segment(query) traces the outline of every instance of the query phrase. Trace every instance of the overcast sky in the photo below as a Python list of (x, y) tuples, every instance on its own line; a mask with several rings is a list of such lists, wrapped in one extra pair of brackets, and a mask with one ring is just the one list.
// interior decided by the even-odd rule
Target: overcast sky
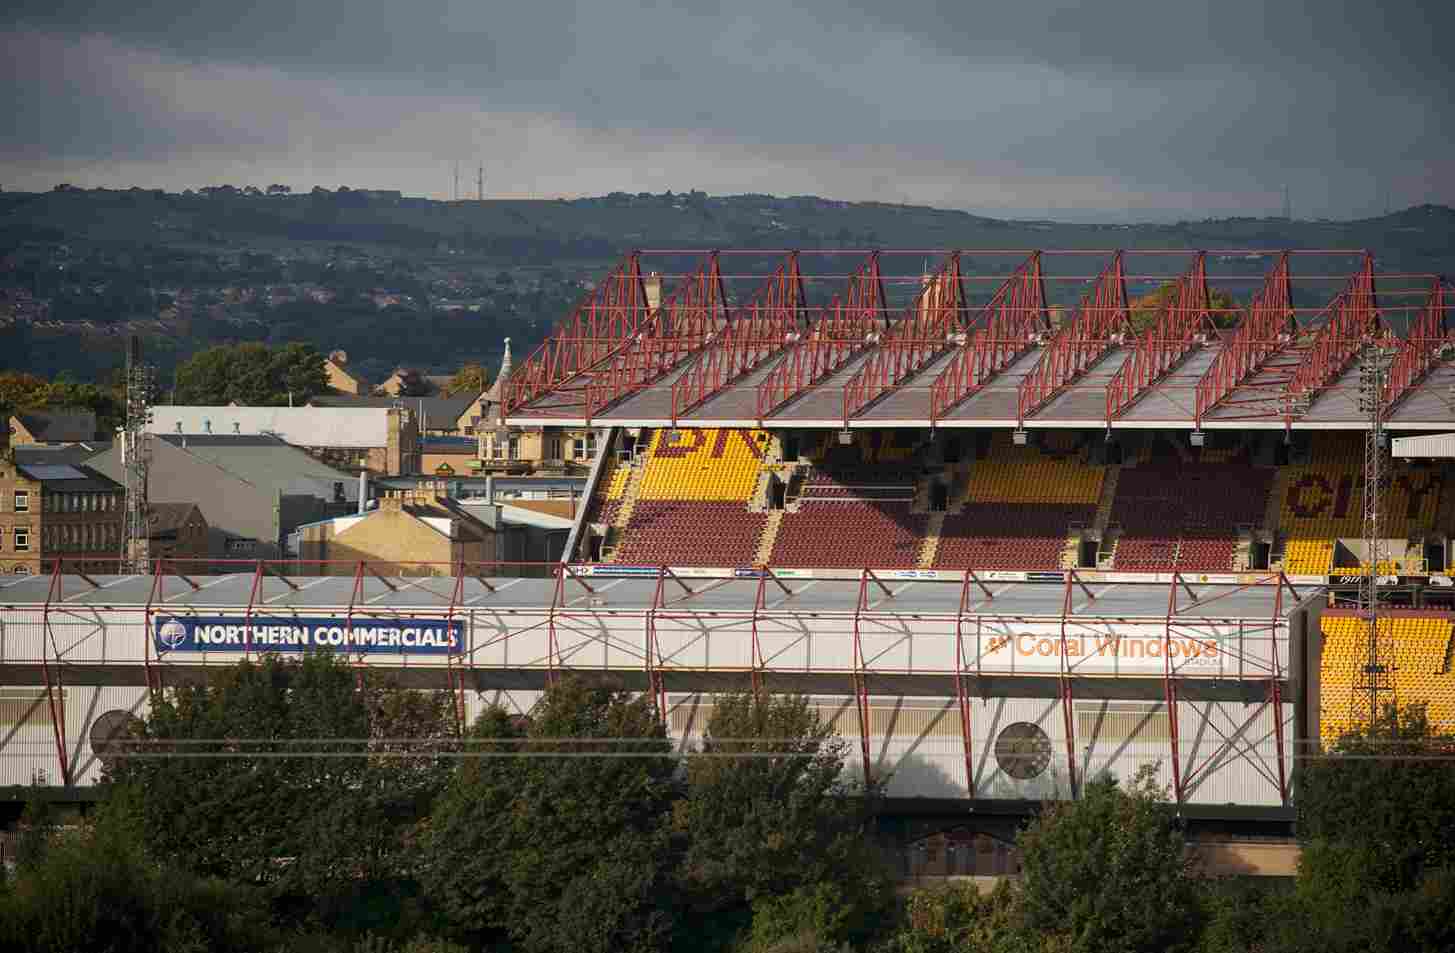
[(448, 198), (456, 160), (472, 195), (476, 163), (484, 163), (487, 192), (496, 196), (593, 195), (614, 191), (766, 192), (929, 204), (994, 215), (1119, 222), (1233, 214), (1278, 214), (1287, 183), (1297, 217), (1355, 217), (1422, 202), (1455, 203), (1455, 1), (1173, 0), (1086, 2), (1019, 0), (512, 0), (230, 0), (11, 0), (0, 13), (0, 52), (14, 117), (0, 132), (0, 187), (43, 190), (63, 181), (82, 186), (184, 188), (215, 184), (384, 188)]

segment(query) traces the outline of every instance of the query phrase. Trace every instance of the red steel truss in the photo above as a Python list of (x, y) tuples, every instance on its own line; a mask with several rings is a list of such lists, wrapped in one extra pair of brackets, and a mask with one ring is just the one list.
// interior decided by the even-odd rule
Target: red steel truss
[(973, 394), (1034, 345), (1036, 334), (1048, 324), (1044, 279), (1041, 270), (1041, 252), (1035, 252), (999, 287), (990, 301), (970, 324), (973, 329), (970, 339), (951, 359), (932, 384), (931, 391), (930, 422), (932, 426), (952, 407)]
[(631, 341), (588, 372), (585, 393), (585, 416), (591, 417), (610, 404), (642, 389), (659, 379), (727, 326), (730, 314), (717, 253), (712, 253), (701, 267), (668, 295)]
[[(1282, 705), (1283, 678), (1278, 643), (1290, 637), (1284, 622), (1284, 587), (1297, 603), (1303, 599), (1282, 572), (1265, 573), (1200, 597), (1187, 577), (1172, 571), (1168, 585), (1160, 678), (1168, 712), (1175, 795), (1180, 803), (1200, 779), (1230, 759), (1244, 759), (1278, 789), (1285, 804), (1289, 796)], [(537, 607), (547, 619), (477, 634), (436, 669), (447, 678), (458, 725), (464, 720), (464, 695), (476, 651), (544, 627), (550, 631), (545, 657), (522, 659), (522, 668), (547, 668), (547, 681), (554, 683), (580, 653), (579, 645), (563, 655), (555, 629), (563, 622), (575, 638), (594, 627), (578, 624), (593, 613), (598, 591), (573, 565), (504, 563), (416, 564), (423, 578), (389, 577), (389, 569), (358, 562), (222, 561), (246, 572), (249, 608), (244, 612), (250, 627), (264, 580), (270, 576), (297, 593), (307, 587), (299, 583), (345, 570), (351, 593), (345, 624), (351, 627), (357, 614), (395, 611), (386, 607), (363, 608), (368, 577), (392, 592), (433, 592), (436, 601), (404, 610), (451, 621), (481, 596), (467, 598), (462, 585), (470, 578), (494, 595), (494, 577), (549, 568), (551, 598)], [(900, 604), (904, 581), (891, 586), (883, 573), (867, 567), (853, 572), (852, 607), (852, 663), (848, 670), (830, 664), (821, 671), (831, 677), (851, 676), (859, 731), (859, 749), (865, 780), (876, 781), (871, 718), (872, 678), (881, 675), (951, 676), (961, 734), (968, 795), (975, 796), (972, 748), (973, 682), (979, 682), (985, 649), (984, 620), (996, 620), (996, 593), (972, 570), (938, 582), (913, 582), (913, 586), (959, 586), (959, 610), (925, 616), (953, 620), (954, 668), (878, 668), (864, 641), (920, 609)], [(1197, 765), (1182, 762), (1177, 717), (1178, 685), (1201, 677), (1174, 662), (1173, 640), (1213, 643), (1218, 622), (1209, 607), (1237, 593), (1275, 586), (1270, 616), (1240, 620), (1235, 643), (1225, 636), (1216, 644), (1225, 658), (1238, 661), (1237, 680), (1264, 684), (1267, 696), (1242, 725), (1226, 731), (1213, 721), (1204, 722), (1214, 749)], [(756, 691), (777, 671), (796, 678), (804, 673), (798, 666), (776, 668), (758, 643), (758, 621), (768, 610), (766, 595), (770, 583), (791, 599), (799, 590), (769, 567), (760, 570), (748, 604), (693, 610), (695, 598), (723, 584), (722, 578), (688, 579), (661, 565), (650, 577), (655, 583), (649, 605), (627, 611), (618, 605), (600, 611), (638, 615), (642, 622), (641, 664), (658, 713), (666, 719), (668, 680), (674, 673), (700, 670), (682, 668), (665, 658), (658, 630), (659, 622), (705, 611), (715, 619), (751, 621), (751, 668), (723, 668), (722, 673), (750, 677)], [(52, 628), (54, 619), (74, 619), (90, 605), (66, 590), (68, 580), (78, 580), (99, 591), (101, 583), (55, 560), (41, 611), (40, 658), (12, 657), (12, 664), (39, 664), (51, 712), (57, 764), (64, 784), (75, 783), (66, 736), (62, 651)], [(1065, 734), (1065, 762), (1073, 798), (1079, 791), (1074, 687), (1082, 677), (1067, 643), (1078, 634), (1072, 627), (1106, 617), (1083, 618), (1075, 602), (1094, 602), (1098, 596), (1073, 569), (1063, 574), (1057, 675)], [(200, 584), (177, 571), (190, 562), (215, 570), (218, 561), (158, 560), (144, 606), (106, 602), (106, 610), (144, 613), (143, 643), (153, 643), (153, 615), (166, 605), (166, 580), (178, 577), (196, 592)], [(1245, 734), (1270, 704), (1274, 711), (1276, 767), (1260, 761)], [(147, 653), (107, 661), (104, 656), (88, 665), (164, 665)], [(447, 592), (418, 585), (441, 568), (451, 583)], [(578, 586), (592, 606), (573, 605), (566, 589)]]
[(1388, 414), (1404, 396), (1421, 381), (1436, 361), (1442, 346), (1448, 342), (1445, 330), (1446, 295), (1443, 280), (1436, 278), (1422, 310), (1410, 327), (1408, 335), (1403, 341), (1390, 369), (1382, 401), (1384, 414)]
[(1340, 375), (1378, 331), (1379, 322), (1375, 292), (1372, 257), (1366, 254), (1360, 271), (1351, 277), (1346, 287), (1312, 323), (1318, 327), (1300, 365), (1295, 369), (1285, 392), (1285, 419), (1295, 416), (1294, 405), (1302, 404), (1305, 409), (1318, 393)]
[(1200, 429), (1204, 415), (1259, 369), (1275, 353), (1287, 346), (1293, 340), (1294, 314), (1290, 292), (1289, 256), (1286, 252), (1281, 255), (1234, 333), (1225, 340), (1222, 349), (1197, 384), (1195, 420)]
[(728, 384), (748, 373), (789, 346), (800, 329), (800, 313), (807, 306), (796, 253), (791, 253), (745, 305), (736, 309), (734, 318), (724, 332), (711, 340), (672, 387), (672, 420), (701, 404)]
[(1111, 348), (1113, 331), (1128, 328), (1129, 318), (1122, 253), (1117, 251), (1112, 261), (1100, 275), (1093, 293), (1083, 298), (1075, 317), (1052, 338), (1037, 365), (1020, 383), (1018, 396), (1018, 423), (1047, 403), (1064, 387), (1089, 369)]
[(952, 334), (963, 331), (966, 299), (960, 271), (960, 252), (954, 252), (934, 275), (926, 278), (914, 301), (898, 320), (890, 325), (864, 363), (845, 385), (843, 393), (844, 418), (846, 426), (850, 417), (921, 369), (953, 345)]
[(1200, 332), (1213, 330), (1209, 308), (1210, 299), (1205, 268), (1205, 253), (1199, 252), (1188, 272), (1178, 279), (1167, 306), (1150, 329), (1138, 339), (1132, 352), (1106, 387), (1106, 418), (1108, 424), (1183, 360), (1196, 346)]
[(757, 417), (760, 422), (774, 411), (841, 367), (868, 344), (871, 336), (882, 327), (881, 313), (886, 301), (880, 272), (879, 253), (875, 251), (852, 273), (844, 296), (835, 296), (832, 302), (808, 328), (806, 339), (798, 342), (758, 386), (756, 391)]
[(649, 308), (641, 274), (639, 253), (632, 253), (589, 293), (570, 318), (559, 326), (531, 357), (513, 370), (506, 387), (505, 404), (507, 413), (543, 395), (608, 357), (633, 337), (649, 317)]

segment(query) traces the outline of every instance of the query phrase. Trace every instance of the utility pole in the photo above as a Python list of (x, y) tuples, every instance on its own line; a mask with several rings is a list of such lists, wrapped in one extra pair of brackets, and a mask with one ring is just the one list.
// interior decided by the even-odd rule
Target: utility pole
[(142, 361), (140, 337), (132, 335), (129, 340), (126, 371), (126, 416), (122, 431), (121, 451), (125, 483), (125, 511), (120, 556), (120, 571), (131, 574), (146, 574), (150, 572), (149, 545), (149, 507), (147, 493), (149, 450), (149, 435), (147, 428), (151, 421), (150, 403), (153, 387), (153, 369)]
[(452, 199), (455, 203), (459, 201), (459, 163), (457, 159), (453, 166), (453, 190)]
[(484, 180), (483, 175), (483, 164), (479, 164), (477, 171), (477, 202), (483, 202), (483, 184)]

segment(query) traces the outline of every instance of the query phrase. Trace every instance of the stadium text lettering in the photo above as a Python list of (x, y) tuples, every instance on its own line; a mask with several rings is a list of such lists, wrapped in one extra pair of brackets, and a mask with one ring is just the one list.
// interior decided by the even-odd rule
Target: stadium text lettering
[[(1184, 638), (1166, 639), (1105, 636), (1095, 637), (1070, 636), (1065, 639), (1065, 652), (1068, 657), (1163, 658), (1165, 644), (1166, 655), (1171, 658), (1216, 659), (1219, 655), (1219, 647), (1216, 641)], [(1062, 639), (1029, 634), (998, 636), (988, 642), (988, 652), (995, 653), (1012, 646), (1016, 655), (1025, 658), (1050, 658), (1060, 656)]]
[(155, 640), (162, 651), (241, 651), (249, 649), (260, 651), (297, 652), (315, 648), (351, 652), (442, 654), (460, 651), (463, 633), (463, 621), (296, 618), (257, 618), (250, 623), (233, 617), (176, 616), (156, 620)]

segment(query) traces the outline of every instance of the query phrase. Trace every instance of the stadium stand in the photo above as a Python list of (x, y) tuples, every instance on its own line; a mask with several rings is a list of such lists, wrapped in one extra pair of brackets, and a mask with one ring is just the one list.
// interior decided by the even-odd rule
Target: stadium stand
[[(1311, 447), (1310, 462), (1286, 467), (1283, 476), (1283, 498), (1280, 505), (1279, 528), (1285, 539), (1283, 566), (1288, 574), (1328, 575), (1335, 566), (1338, 540), (1363, 538), (1362, 448), (1358, 436), (1334, 434), (1317, 436)], [(1442, 477), (1437, 469), (1394, 462), (1381, 518), (1382, 536), (1388, 540), (1411, 539), (1433, 530), (1439, 508)], [(1392, 552), (1387, 570), (1396, 573), (1412, 569), (1402, 548)], [(1353, 563), (1341, 572), (1360, 572)]]
[[(768, 434), (761, 431), (720, 429), (663, 429), (651, 434), (642, 468), (640, 489), (612, 561), (634, 564), (704, 565), (732, 566), (752, 564), (766, 524), (766, 514), (747, 509), (757, 483)], [(619, 477), (617, 472), (630, 473), (627, 467), (617, 467), (607, 485), (607, 508), (614, 488), (624, 487), (631, 477)]]
[(1233, 570), (1240, 525), (1253, 527), (1261, 522), (1273, 477), (1273, 469), (1231, 459), (1236, 455), (1224, 452), (1222, 461), (1186, 461), (1168, 451), (1121, 470), (1111, 511), (1111, 522), (1120, 527), (1121, 535), (1116, 545), (1113, 568), (1125, 571), (1153, 571), (1170, 568), (1188, 571), (1223, 572)]
[(953, 502), (944, 520), (934, 564), (936, 568), (1035, 569), (1060, 569), (1070, 525), (1092, 523), (1105, 476), (1105, 467), (1088, 465), (1074, 434), (1048, 433), (1042, 447), (1014, 446), (1009, 434), (1001, 432), (987, 440), (971, 466), (963, 497)]
[[(1393, 645), (1390, 701), (1400, 705), (1423, 704), (1433, 726), (1444, 731), (1455, 730), (1455, 673), (1450, 670), (1451, 633), (1455, 633), (1455, 617), (1445, 613), (1392, 610), (1377, 623)], [(1368, 655), (1368, 624), (1354, 615), (1329, 613), (1322, 618), (1321, 625), (1324, 641), (1320, 667), (1321, 688), (1320, 711), (1321, 735), (1327, 743), (1351, 728), (1352, 694)]]
[(913, 457), (913, 447), (901, 447), (877, 434), (843, 446), (829, 440), (811, 448), (792, 483), (798, 483), (797, 492), (790, 490), (771, 558), (774, 563), (787, 566), (838, 567), (859, 565), (888, 568), (911, 568), (917, 565), (920, 547), (928, 526), (928, 514), (914, 512), (915, 470), (906, 463)]

